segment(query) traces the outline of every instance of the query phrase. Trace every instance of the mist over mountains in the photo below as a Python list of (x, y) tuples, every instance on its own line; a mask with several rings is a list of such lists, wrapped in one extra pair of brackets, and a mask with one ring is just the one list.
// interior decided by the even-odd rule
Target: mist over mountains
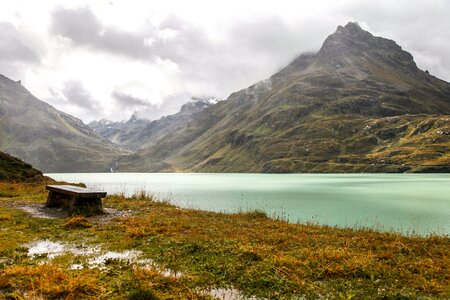
[(345, 27), (339, 26), (336, 31), (327, 38), (318, 52), (301, 55), (282, 70), (269, 78), (230, 95), (227, 100), (204, 110), (181, 131), (174, 132), (155, 142), (154, 146), (120, 160), (118, 164), (118, 170), (161, 171), (176, 171), (180, 170), (218, 172), (395, 172), (444, 170), (450, 165), (449, 142), (450, 84), (435, 77), (417, 68), (412, 56), (391, 40), (373, 36), (355, 23), (349, 23)]
[(326, 39), (318, 52), (302, 54), (287, 66), (269, 78), (232, 94), (226, 100), (218, 102), (215, 98), (196, 98), (185, 104), (178, 113), (151, 121), (134, 116), (125, 122), (95, 121), (86, 126), (78, 119), (59, 111), (34, 97), (18, 83), (0, 76), (0, 150), (13, 154), (46, 172), (117, 171), (272, 172), (429, 172), (450, 170), (450, 84), (418, 68), (412, 56), (393, 41), (372, 35), (353, 22), (340, 27)]

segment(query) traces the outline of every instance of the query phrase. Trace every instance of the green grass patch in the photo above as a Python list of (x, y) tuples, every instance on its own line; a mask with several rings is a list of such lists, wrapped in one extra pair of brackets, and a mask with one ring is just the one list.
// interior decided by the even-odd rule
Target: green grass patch
[[(131, 214), (114, 218), (76, 216), (60, 219), (46, 219), (32, 218), (27, 214), (11, 206), (7, 208), (0, 205), (0, 293), (8, 298), (23, 297), (81, 299), (212, 299), (207, 292), (213, 288), (232, 288), (241, 291), (242, 295), (274, 299), (316, 298), (345, 299), (383, 298), (388, 299), (407, 299), (426, 298), (445, 299), (449, 297), (450, 239), (443, 236), (411, 237), (365, 229), (342, 229), (311, 224), (303, 225), (268, 218), (264, 212), (258, 211), (227, 214), (177, 208), (146, 193), (138, 193), (128, 198), (123, 195), (108, 196), (104, 202), (105, 206), (123, 211), (133, 210)], [(28, 245), (38, 241), (49, 241), (63, 244), (69, 250), (56, 257), (44, 254), (33, 257), (28, 255)], [(7, 185), (0, 185), (0, 191), (14, 193), (29, 202), (46, 202), (40, 185), (26, 186), (13, 186), (12, 192)], [(113, 253), (98, 265), (92, 263), (108, 253)], [(132, 253), (129, 258), (119, 257), (125, 253)], [(87, 249), (98, 249), (89, 255)]]

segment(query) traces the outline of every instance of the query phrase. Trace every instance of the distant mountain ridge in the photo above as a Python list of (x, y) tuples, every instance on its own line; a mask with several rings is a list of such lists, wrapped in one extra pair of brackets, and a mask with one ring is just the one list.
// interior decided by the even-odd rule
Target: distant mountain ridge
[(132, 141), (133, 141), (135, 137), (143, 131), (150, 122), (149, 120), (145, 119), (138, 118), (134, 113), (127, 122), (116, 122), (103, 119), (99, 121), (92, 121), (87, 124), (95, 133), (104, 138), (114, 143), (122, 146), (129, 149), (135, 149), (139, 148), (139, 145), (134, 145)]
[(160, 119), (151, 121), (140, 117), (135, 113), (131, 116), (129, 120), (125, 122), (114, 122), (106, 120), (93, 121), (88, 124), (97, 134), (115, 143), (132, 150), (146, 148), (152, 145), (154, 141), (163, 138), (166, 134), (182, 128), (187, 123), (193, 119), (195, 115), (210, 106), (215, 104), (219, 101), (213, 97), (192, 97), (189, 101), (183, 104), (179, 112), (175, 114), (162, 117)]
[(318, 52), (302, 54), (290, 64), (269, 78), (230, 95), (227, 99), (200, 112), (182, 128), (152, 142), (149, 146), (132, 155), (120, 159), (116, 168), (120, 171), (190, 171), (213, 172), (391, 172), (450, 171), (450, 84), (418, 69), (411, 54), (405, 51), (392, 40), (374, 36), (355, 23), (349, 23), (345, 26), (339, 26), (336, 31), (327, 38)]
[(0, 74), (0, 150), (15, 156), (32, 164), (39, 169), (45, 172), (94, 172), (109, 171), (119, 156), (129, 152), (105, 139), (101, 138), (80, 120), (68, 114), (57, 110), (50, 105), (36, 98), (20, 84)]
[(45, 172), (88, 172), (111, 171), (168, 172), (450, 172), (450, 84), (418, 68), (411, 54), (405, 51), (392, 40), (374, 36), (355, 23), (338, 27), (334, 33), (327, 37), (318, 53), (304, 53), (271, 77), (232, 94), (223, 102), (211, 97), (195, 98), (183, 105), (178, 113), (151, 121), (133, 115), (127, 122), (95, 121), (87, 126), (77, 119), (37, 99), (18, 83), (0, 75), (0, 149), (31, 163)]

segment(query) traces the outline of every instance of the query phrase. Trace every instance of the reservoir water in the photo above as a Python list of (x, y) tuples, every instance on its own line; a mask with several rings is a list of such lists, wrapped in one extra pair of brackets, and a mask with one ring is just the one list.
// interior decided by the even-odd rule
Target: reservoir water
[(58, 180), (76, 183), (83, 182), (89, 187), (99, 188), (111, 193), (124, 193), (128, 195), (144, 190), (181, 207), (224, 212), (248, 211), (257, 209), (265, 211), (269, 216), (301, 223), (311, 222), (343, 227), (368, 227), (380, 230), (390, 230), (399, 231), (405, 234), (439, 234), (450, 235), (450, 174), (228, 174), (182, 173), (59, 173), (46, 175)]

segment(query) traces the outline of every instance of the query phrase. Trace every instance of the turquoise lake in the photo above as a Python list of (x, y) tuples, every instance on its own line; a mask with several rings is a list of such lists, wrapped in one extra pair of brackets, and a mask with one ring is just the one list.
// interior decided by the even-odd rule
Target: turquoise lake
[(368, 227), (380, 230), (390, 230), (399, 231), (405, 234), (450, 234), (450, 174), (220, 174), (198, 173), (60, 173), (46, 175), (58, 180), (77, 183), (82, 181), (89, 187), (102, 189), (110, 193), (123, 193), (130, 195), (143, 189), (162, 199), (167, 199), (178, 206), (212, 211), (231, 212), (252, 210), (256, 209), (263, 210), (273, 217), (301, 223), (311, 222), (343, 227)]

